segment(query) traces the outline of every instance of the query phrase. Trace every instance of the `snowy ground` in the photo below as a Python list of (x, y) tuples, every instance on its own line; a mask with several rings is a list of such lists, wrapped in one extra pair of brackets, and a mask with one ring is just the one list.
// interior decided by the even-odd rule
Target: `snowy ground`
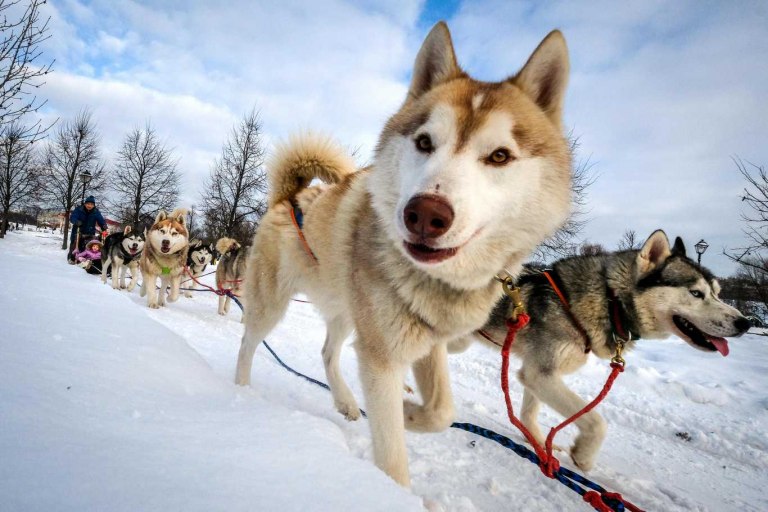
[[(0, 461), (0, 510), (303, 510), (420, 510), (425, 502), (433, 509), (449, 511), (538, 510), (584, 511), (591, 508), (565, 487), (544, 477), (535, 466), (492, 442), (455, 429), (439, 434), (408, 434), (413, 490), (402, 490), (372, 465), (368, 427), (364, 420), (350, 424), (335, 412), (328, 392), (284, 371), (261, 346), (254, 361), (253, 389), (232, 385), (233, 370), (242, 329), (235, 305), (227, 318), (216, 315), (216, 296), (202, 292), (157, 311), (148, 309), (137, 293), (118, 292), (65, 261), (58, 236), (15, 231), (0, 241)], [(768, 379), (768, 337), (751, 334), (730, 343), (730, 357), (700, 353), (677, 340), (643, 342), (628, 358), (627, 369), (599, 409), (609, 423), (608, 436), (590, 478), (649, 511), (768, 511)], [(507, 423), (498, 379), (499, 355), (480, 345), (450, 359), (458, 420), (476, 423), (522, 441)], [(268, 341), (288, 364), (315, 377), (323, 377), (320, 353), (325, 328), (310, 305), (296, 302)], [(608, 373), (607, 363), (593, 360), (568, 381), (584, 397), (596, 394)], [(347, 349), (341, 359), (346, 377), (362, 403), (353, 350)], [(557, 440), (567, 446), (574, 433), (569, 427)], [(552, 426), (560, 419), (545, 409), (543, 421)], [(513, 400), (519, 408), (520, 386), (513, 381)]]

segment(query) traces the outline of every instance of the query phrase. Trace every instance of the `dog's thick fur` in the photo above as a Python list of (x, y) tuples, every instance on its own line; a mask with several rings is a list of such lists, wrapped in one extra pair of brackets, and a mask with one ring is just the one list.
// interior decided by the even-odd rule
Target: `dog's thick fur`
[(194, 238), (189, 244), (187, 260), (187, 268), (194, 278), (189, 278), (183, 282), (187, 289), (184, 294), (187, 298), (193, 297), (193, 291), (197, 289), (197, 283), (194, 279), (199, 279), (205, 272), (209, 264), (211, 264), (214, 256), (214, 250), (211, 244), (206, 244), (202, 241)]
[[(220, 255), (216, 270), (216, 285), (218, 290), (228, 290), (238, 297), (242, 305), (243, 301), (242, 295), (243, 283), (246, 275), (247, 261), (247, 250), (242, 247), (240, 243), (233, 239), (224, 237), (219, 239), (216, 243), (216, 249)], [(227, 315), (229, 311), (231, 299), (229, 295), (219, 295), (218, 312), (219, 315)]]
[[(148, 307), (155, 309), (165, 305), (166, 290), (170, 286), (168, 301), (173, 302), (178, 299), (181, 281), (187, 258), (189, 244), (185, 209), (176, 209), (169, 216), (164, 210), (159, 212), (154, 223), (145, 234), (146, 243), (140, 259), (140, 266), (142, 277), (141, 296), (147, 296)], [(160, 277), (160, 290), (156, 289), (157, 277)]]
[(126, 289), (125, 281), (126, 270), (130, 269), (131, 279), (127, 289), (130, 293), (135, 287), (138, 279), (139, 267), (139, 262), (145, 243), (144, 234), (132, 232), (131, 226), (126, 226), (122, 233), (113, 233), (106, 238), (102, 252), (102, 282), (106, 283), (108, 273), (111, 266), (112, 285), (113, 289)]
[[(636, 338), (626, 343), (625, 352), (633, 347), (637, 338), (660, 339), (675, 334), (697, 349), (728, 355), (727, 343), (722, 336), (739, 336), (749, 328), (749, 322), (737, 310), (718, 299), (719, 286), (712, 274), (687, 257), (682, 240), (678, 237), (672, 249), (664, 232), (659, 230), (651, 235), (641, 249), (593, 256), (580, 256), (563, 259), (553, 264), (552, 269), (569, 304), (570, 310), (589, 336), (592, 351), (598, 357), (608, 359), (615, 355), (616, 345), (612, 320), (614, 308), (609, 290), (614, 292), (621, 331), (628, 332)], [(536, 421), (541, 402), (567, 418), (583, 408), (587, 403), (564, 384), (562, 376), (576, 371), (587, 362), (586, 342), (546, 278), (535, 275), (522, 276), (520, 283), (524, 303), (531, 317), (530, 323), (517, 334), (512, 350), (523, 361), (517, 377), (524, 386), (521, 420), (540, 443), (545, 439)], [(593, 410), (576, 421), (579, 433), (570, 452), (573, 462), (585, 471), (591, 469), (606, 432), (606, 422)], [(510, 316), (512, 307), (509, 297), (504, 297), (498, 304), (484, 329), (500, 344), (506, 335), (505, 320)]]
[[(502, 292), (495, 276), (504, 269), (515, 276), (533, 249), (560, 226), (569, 213), (571, 156), (560, 123), (568, 70), (567, 50), (563, 36), (556, 30), (547, 36), (517, 75), (496, 84), (473, 80), (458, 66), (447, 26), (441, 22), (432, 29), (419, 52), (407, 98), (399, 111), (390, 118), (380, 137), (372, 166), (357, 172), (350, 156), (325, 138), (307, 135), (279, 148), (268, 167), (270, 183), (269, 208), (254, 239), (246, 281), (245, 331), (237, 363), (236, 383), (249, 385), (255, 348), (283, 316), (293, 293), (304, 292), (320, 311), (329, 328), (322, 353), (336, 408), (350, 419), (359, 417), (358, 405), (339, 373), (339, 353), (344, 339), (355, 329), (360, 372), (371, 427), (375, 463), (400, 484), (410, 485), (404, 428), (420, 431), (438, 431), (450, 426), (454, 413), (448, 372), (446, 344), (481, 328)], [(402, 394), (405, 373), (411, 365), (424, 404), (403, 403)], [(303, 245), (290, 217), (294, 202), (303, 210), (303, 233), (314, 257)], [(331, 184), (307, 188), (315, 177)]]

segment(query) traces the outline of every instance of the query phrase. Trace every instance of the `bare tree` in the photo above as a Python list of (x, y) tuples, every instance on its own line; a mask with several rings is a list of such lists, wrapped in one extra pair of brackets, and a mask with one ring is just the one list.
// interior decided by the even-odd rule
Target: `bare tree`
[(569, 134), (570, 150), (574, 161), (571, 186), (573, 209), (569, 217), (560, 229), (551, 237), (538, 246), (531, 258), (538, 261), (546, 261), (570, 255), (576, 254), (579, 248), (578, 237), (583, 230), (587, 222), (586, 216), (587, 190), (597, 179), (593, 172), (593, 165), (588, 158), (576, 161), (579, 145), (579, 139)]
[(229, 139), (224, 144), (221, 158), (216, 161), (209, 177), (205, 183), (202, 197), (206, 228), (208, 235), (214, 238), (225, 235), (245, 241), (251, 237), (260, 218), (266, 210), (265, 194), (267, 186), (263, 164), (265, 152), (263, 145), (261, 131), (262, 127), (257, 113), (254, 109), (245, 115), (238, 126), (234, 127)]
[(602, 245), (598, 243), (593, 243), (586, 241), (580, 245), (578, 249), (578, 253), (583, 256), (596, 256), (601, 255), (606, 253), (606, 251)]
[[(46, 102), (37, 99), (36, 92), (44, 83), (43, 79), (50, 71), (54, 61), (39, 66), (35, 63), (42, 55), (41, 44), (51, 37), (48, 31), (49, 18), (41, 20), (39, 7), (47, 2), (43, 0), (29, 0), (24, 9), (20, 0), (0, 0), (0, 129), (14, 124), (27, 114), (38, 111)], [(53, 125), (43, 127), (40, 120), (31, 125), (26, 125), (20, 135), (22, 139), (34, 140), (38, 138)]]
[(11, 208), (27, 205), (37, 190), (37, 174), (33, 166), (33, 142), (24, 137), (27, 128), (16, 121), (4, 127), (0, 132), (0, 207), (2, 207), (2, 221), (0, 225), (0, 238), (4, 237), (8, 227), (8, 219)]
[[(88, 109), (83, 109), (74, 119), (59, 126), (53, 141), (49, 142), (43, 154), (42, 161), (41, 192), (46, 203), (61, 209), (65, 216), (63, 234), (62, 249), (67, 249), (69, 225), (69, 213), (75, 205), (82, 201), (87, 188), (88, 193), (97, 193), (104, 190), (108, 176), (100, 151), (100, 137)], [(86, 172), (90, 177), (89, 181), (84, 180)]]
[(626, 229), (621, 239), (618, 244), (618, 250), (629, 250), (640, 249), (642, 241), (638, 239), (635, 231), (630, 229)]
[(147, 123), (144, 129), (136, 128), (127, 135), (118, 154), (112, 188), (114, 195), (113, 200), (122, 221), (137, 227), (143, 218), (149, 216), (154, 217), (161, 209), (170, 209), (176, 205), (180, 191), (180, 176), (177, 170), (178, 160), (173, 157), (172, 152), (159, 139), (151, 125)]
[[(750, 281), (759, 290), (765, 290), (768, 283), (768, 173), (763, 166), (744, 161), (738, 158), (734, 158), (737, 169), (747, 182), (742, 197), (742, 201), (746, 207), (746, 211), (741, 216), (745, 224), (743, 231), (746, 237), (746, 244), (741, 247), (723, 251), (725, 255), (739, 265), (739, 275)], [(763, 293), (759, 300), (763, 301), (764, 306), (768, 309), (768, 297)]]

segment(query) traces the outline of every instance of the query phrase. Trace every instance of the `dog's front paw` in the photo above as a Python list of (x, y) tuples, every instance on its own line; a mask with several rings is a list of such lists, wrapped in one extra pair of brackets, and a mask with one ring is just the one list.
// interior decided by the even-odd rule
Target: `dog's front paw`
[(123, 290), (127, 289), (127, 286), (123, 284), (122, 284), (118, 287), (122, 290)]
[(127, 288), (127, 290), (128, 292), (132, 292), (135, 287), (135, 285), (129, 285)]
[(452, 408), (438, 409), (430, 409), (406, 400), (404, 403), (404, 412), (405, 428), (411, 431), (422, 432), (440, 432), (446, 429), (452, 424), (454, 416), (454, 412)]
[(353, 401), (351, 402), (340, 402), (336, 401), (335, 406), (339, 413), (340, 413), (344, 416), (346, 420), (351, 421), (355, 421), (359, 419), (361, 415), (360, 410), (357, 404)]
[(584, 446), (577, 441), (570, 450), (570, 455), (573, 462), (577, 467), (583, 471), (590, 471), (594, 466), (595, 460), (595, 456), (594, 452), (590, 453), (586, 453), (590, 450), (585, 449)]
[(193, 296), (193, 294), (192, 293), (187, 291), (187, 292), (184, 293), (184, 296), (187, 298), (192, 298)]
[(156, 303), (151, 303), (147, 305), (151, 309), (159, 309), (160, 307), (161, 306)]

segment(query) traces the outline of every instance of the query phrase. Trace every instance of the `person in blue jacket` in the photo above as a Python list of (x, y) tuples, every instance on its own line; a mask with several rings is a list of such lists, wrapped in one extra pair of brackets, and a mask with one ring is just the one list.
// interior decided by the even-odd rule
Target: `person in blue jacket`
[(70, 216), (70, 221), (72, 224), (72, 229), (70, 237), (70, 248), (68, 252), (68, 261), (72, 264), (76, 263), (73, 253), (79, 227), (80, 239), (84, 244), (85, 240), (92, 237), (96, 234), (96, 226), (98, 225), (100, 231), (107, 231), (107, 223), (98, 209), (95, 205), (95, 198), (89, 195), (85, 200), (83, 204), (75, 208)]

